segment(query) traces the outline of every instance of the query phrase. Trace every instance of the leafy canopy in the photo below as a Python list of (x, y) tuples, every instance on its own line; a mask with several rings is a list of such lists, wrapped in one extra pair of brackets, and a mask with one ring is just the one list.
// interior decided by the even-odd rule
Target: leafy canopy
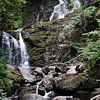
[(26, 5), (26, 0), (1, 0), (0, 3), (0, 27), (1, 31), (3, 29), (8, 29), (19, 28), (21, 26), (23, 18), (23, 14), (22, 11), (24, 7), (25, 3)]

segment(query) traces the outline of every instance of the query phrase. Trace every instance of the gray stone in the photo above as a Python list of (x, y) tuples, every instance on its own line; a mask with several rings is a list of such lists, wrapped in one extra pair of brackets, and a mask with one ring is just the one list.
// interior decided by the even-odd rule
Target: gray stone
[(58, 96), (52, 99), (55, 100), (68, 100), (66, 99), (70, 100), (73, 100), (73, 96)]
[(58, 89), (68, 91), (72, 91), (77, 88), (78, 88), (81, 82), (80, 77), (79, 75), (68, 75), (64, 74), (56, 78), (55, 79), (55, 87)]
[(23, 98), (23, 100), (45, 100), (47, 99), (43, 98), (43, 96), (36, 94), (26, 94)]

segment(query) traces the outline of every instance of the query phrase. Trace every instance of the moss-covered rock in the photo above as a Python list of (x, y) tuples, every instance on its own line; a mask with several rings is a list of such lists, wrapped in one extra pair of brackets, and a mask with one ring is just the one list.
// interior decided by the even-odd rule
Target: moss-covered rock
[(79, 75), (72, 75), (66, 76), (68, 75), (63, 75), (57, 79), (55, 79), (56, 82), (55, 87), (60, 90), (69, 91), (73, 91), (74, 89), (78, 88), (81, 82), (80, 77)]
[(28, 52), (30, 56), (30, 63), (35, 66), (44, 66), (45, 62), (44, 60), (45, 60), (44, 56), (46, 45), (46, 41), (48, 37), (50, 34), (49, 27), (49, 23), (47, 22), (43, 22), (45, 23), (39, 22), (41, 23), (37, 23), (31, 24), (31, 25), (28, 29), (28, 27), (23, 31), (30, 33), (30, 35), (26, 38), (25, 39), (28, 44)]
[(67, 15), (65, 19), (61, 20), (56, 20), (49, 22), (50, 21), (46, 22), (38, 22), (31, 24), (24, 28), (24, 32), (31, 34), (27, 37), (25, 37), (25, 41), (27, 42), (28, 51), (30, 58), (31, 59), (29, 59), (32, 66), (43, 66), (48, 63), (51, 64), (49, 63), (58, 62), (64, 62), (69, 59), (68, 55), (69, 53), (69, 49), (68, 45), (69, 47), (68, 36), (65, 34), (67, 34), (65, 30), (66, 26), (72, 23), (73, 23), (73, 17), (77, 15), (78, 13), (79, 12), (74, 12), (74, 13)]

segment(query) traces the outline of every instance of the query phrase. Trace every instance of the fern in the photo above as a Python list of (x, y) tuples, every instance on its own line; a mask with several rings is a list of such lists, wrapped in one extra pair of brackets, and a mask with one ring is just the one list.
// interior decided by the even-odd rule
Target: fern
[(96, 62), (96, 61), (100, 59), (100, 40), (95, 41), (97, 42), (92, 42), (86, 43), (88, 44), (84, 47), (83, 47), (81, 51), (83, 60), (87, 61), (86, 62), (87, 67), (89, 68), (93, 67)]

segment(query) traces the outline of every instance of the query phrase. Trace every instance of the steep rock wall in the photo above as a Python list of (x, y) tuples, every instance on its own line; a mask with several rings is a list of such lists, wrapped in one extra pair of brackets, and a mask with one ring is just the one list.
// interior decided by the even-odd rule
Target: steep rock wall
[(32, 22), (44, 21), (48, 21), (50, 16), (53, 11), (54, 6), (60, 2), (57, 0), (32, 0), (34, 1), (30, 0), (29, 0), (30, 2), (30, 4), (28, 4), (25, 10), (26, 10), (25, 13), (26, 18), (25, 19), (24, 23), (26, 24)]

